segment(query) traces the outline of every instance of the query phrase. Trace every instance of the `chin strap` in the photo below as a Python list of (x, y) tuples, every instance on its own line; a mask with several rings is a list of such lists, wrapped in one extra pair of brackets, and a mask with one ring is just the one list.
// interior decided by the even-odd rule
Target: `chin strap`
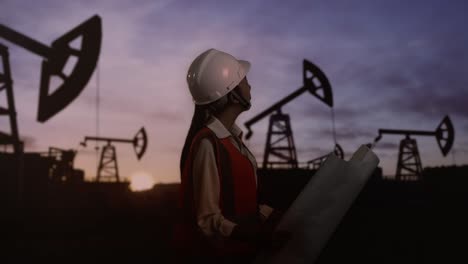
[(251, 107), (251, 103), (247, 100), (241, 95), (236, 91), (232, 91), (233, 96), (237, 99), (244, 108), (245, 110), (249, 110)]

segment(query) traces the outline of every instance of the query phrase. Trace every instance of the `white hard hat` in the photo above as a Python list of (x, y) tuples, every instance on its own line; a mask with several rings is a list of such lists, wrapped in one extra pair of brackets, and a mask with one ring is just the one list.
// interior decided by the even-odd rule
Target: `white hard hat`
[(250, 68), (250, 62), (242, 60), (238, 60), (230, 54), (214, 49), (209, 49), (198, 56), (192, 63), (189, 68), (187, 76), (187, 81), (190, 92), (193, 98), (194, 103), (198, 105), (203, 105), (208, 104), (217, 100), (224, 96), (234, 89), (242, 80), (246, 75)]

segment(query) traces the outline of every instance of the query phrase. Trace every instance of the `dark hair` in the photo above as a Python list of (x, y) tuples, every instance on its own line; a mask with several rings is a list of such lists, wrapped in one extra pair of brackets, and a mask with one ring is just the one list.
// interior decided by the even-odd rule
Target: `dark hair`
[[(182, 176), (183, 171), (183, 167), (188, 155), (193, 139), (199, 130), (201, 130), (212, 115), (215, 115), (223, 111), (227, 104), (231, 103), (230, 95), (228, 95), (223, 97), (216, 101), (207, 105), (195, 105), (194, 113), (189, 130), (186, 137), (182, 152), (179, 167)], [(232, 91), (236, 91), (240, 88), (237, 85)]]
[(194, 114), (192, 118), (191, 124), (185, 140), (185, 142), (182, 151), (180, 162), (180, 171), (182, 176), (183, 171), (183, 167), (188, 155), (192, 141), (198, 131), (203, 128), (203, 127), (208, 120), (209, 116), (207, 113), (207, 107), (203, 105), (195, 105)]

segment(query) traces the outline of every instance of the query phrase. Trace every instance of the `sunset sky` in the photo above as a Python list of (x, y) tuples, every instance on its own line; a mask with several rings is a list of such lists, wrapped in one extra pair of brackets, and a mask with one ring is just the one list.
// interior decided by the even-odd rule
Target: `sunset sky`
[[(95, 1), (34, 1), (0, 0), (0, 23), (47, 44), (95, 14), (103, 20), (103, 42), (99, 65), (100, 79), (100, 136), (132, 139), (141, 126), (145, 126), (149, 139), (148, 150), (139, 163), (130, 144), (116, 144), (121, 176), (128, 177), (138, 171), (148, 172), (158, 182), (179, 182), (178, 161), (193, 112), (193, 104), (185, 82), (188, 66), (198, 54), (210, 48), (220, 49), (252, 63), (248, 77), (252, 90), (252, 109), (240, 116), (237, 122), (245, 131), (244, 122), (298, 88), (302, 86), (302, 60), (307, 59), (319, 66), (329, 78), (334, 93), (337, 139), (348, 156), (362, 144), (373, 141), (379, 128), (434, 130), (445, 115), (451, 116), (455, 129), (454, 155), (443, 157), (434, 137), (417, 137), (423, 166), (468, 164), (468, 32), (468, 5), (466, 1), (420, 0), (414, 1), (386, 0), (340, 1), (336, 0), (280, 1), (253, 0), (249, 1), (193, 1), (189, 0)], [(85, 136), (96, 136), (96, 101), (97, 81), (96, 74), (78, 98), (63, 111), (44, 124), (36, 122), (41, 58), (0, 38), (0, 42), (9, 47), (20, 135), (26, 140), (26, 151), (47, 151), (49, 146), (78, 149), (75, 167), (85, 169), (87, 179), (95, 178), (97, 161), (93, 142), (86, 149), (78, 145)], [(333, 147), (331, 112), (329, 108), (307, 92), (283, 108), (291, 117), (299, 161), (306, 161), (330, 152)], [(395, 173), (400, 136), (384, 136), (375, 149), (386, 175)], [(268, 122), (267, 118), (253, 126), (254, 134), (248, 144), (261, 163)], [(0, 131), (9, 132), (9, 120), (3, 116), (0, 120)], [(5, 92), (0, 92), (0, 105), (6, 106)]]

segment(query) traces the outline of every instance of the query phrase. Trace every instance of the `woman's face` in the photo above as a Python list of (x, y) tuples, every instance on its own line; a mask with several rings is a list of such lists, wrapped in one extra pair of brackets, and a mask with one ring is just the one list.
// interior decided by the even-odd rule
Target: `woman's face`
[(250, 94), (251, 87), (248, 81), (246, 76), (239, 84), (239, 92), (241, 93), (242, 97), (249, 101), (251, 100), (251, 92)]

